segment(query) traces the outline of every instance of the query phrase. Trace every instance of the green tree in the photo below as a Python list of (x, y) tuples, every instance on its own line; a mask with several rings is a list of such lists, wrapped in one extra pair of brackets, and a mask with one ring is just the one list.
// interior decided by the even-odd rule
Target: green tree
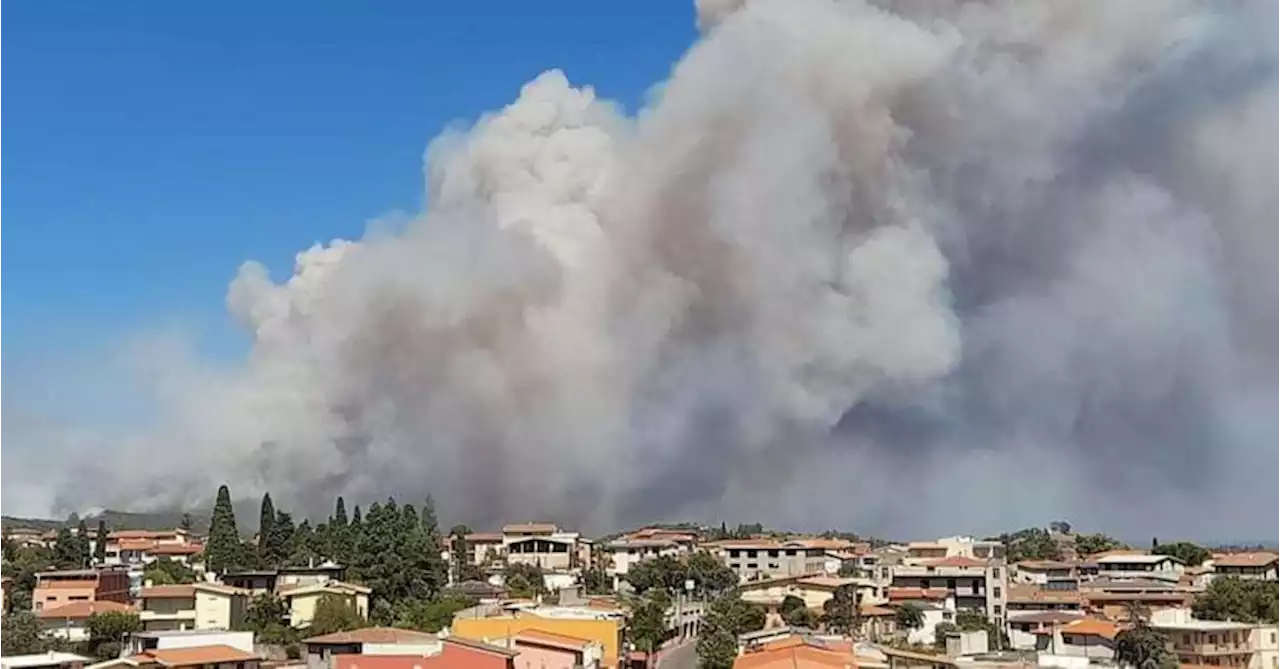
[(897, 625), (900, 629), (909, 630), (921, 629), (924, 625), (924, 615), (922, 609), (917, 605), (908, 601), (897, 608), (895, 615)]
[(42, 546), (14, 547), (10, 546), (11, 559), (4, 563), (4, 573), (12, 579), (9, 590), (8, 612), (29, 611), (32, 607), (31, 595), (36, 583), (36, 574), (55, 567), (54, 551)]
[(58, 529), (53, 549), (55, 565), (60, 569), (73, 569), (82, 567), (80, 549), (81, 543), (68, 527), (64, 526)]
[(80, 519), (77, 526), (76, 535), (76, 543), (77, 563), (80, 568), (86, 568), (91, 565), (92, 555), (92, 544), (85, 521)]
[(1191, 542), (1180, 541), (1175, 543), (1159, 544), (1152, 549), (1153, 554), (1172, 556), (1188, 566), (1199, 566), (1212, 557), (1212, 553), (1206, 548)]
[(685, 560), (685, 565), (687, 569), (687, 578), (694, 581), (696, 593), (704, 595), (717, 596), (736, 587), (738, 580), (738, 575), (721, 560), (705, 550), (701, 550), (688, 555)]
[(285, 564), (290, 556), (290, 548), (293, 543), (296, 529), (291, 514), (283, 511), (277, 510), (270, 529), (270, 538), (268, 544), (270, 561), (268, 567), (277, 567)]
[(244, 552), (237, 529), (229, 489), (226, 485), (222, 485), (218, 490), (210, 524), (209, 536), (205, 546), (205, 562), (208, 569), (217, 574), (222, 574), (240, 567)]
[(184, 532), (190, 534), (193, 530), (193, 520), (190, 513), (184, 512), (181, 517), (179, 528)]
[(1075, 536), (1075, 543), (1077, 552), (1082, 555), (1090, 555), (1113, 550), (1125, 548), (1124, 544), (1107, 535), (1099, 533), (1094, 534), (1080, 535)]
[(89, 653), (101, 662), (119, 656), (123, 643), (128, 635), (142, 629), (139, 617), (136, 613), (124, 612), (105, 612), (92, 615), (85, 621), (89, 637), (86, 645)]
[(468, 546), (467, 537), (470, 533), (470, 529), (465, 525), (455, 525), (450, 531), (450, 545), (449, 550), (451, 561), (451, 569), (455, 582), (461, 582), (469, 579), (464, 578), (462, 573), (468, 562)]
[[(434, 501), (429, 494), (424, 501), (421, 517), (422, 553), (415, 561), (417, 572), (416, 576), (425, 580), (425, 589), (432, 598), (448, 584), (448, 565), (443, 558), (444, 542), (440, 532)], [(412, 527), (409, 533), (413, 536)]]
[(1050, 522), (1050, 528), (1051, 532), (1055, 532), (1061, 534), (1070, 534), (1072, 529), (1071, 523), (1061, 520)]
[(643, 560), (631, 566), (625, 577), (627, 581), (638, 594), (644, 594), (652, 590), (662, 590), (672, 594), (681, 590), (688, 575), (688, 571), (685, 563), (671, 555), (660, 555), (653, 558)]
[(672, 600), (663, 589), (655, 589), (647, 596), (637, 598), (631, 603), (630, 621), (627, 632), (631, 641), (639, 649), (649, 653), (655, 651), (669, 636), (666, 615)]
[(842, 562), (838, 570), (837, 576), (846, 578), (863, 576), (863, 570), (852, 560), (848, 560)]
[(396, 610), (395, 626), (431, 633), (435, 633), (452, 625), (453, 619), (458, 612), (478, 604), (477, 600), (465, 597), (442, 597), (434, 600), (409, 600), (400, 603)]
[(185, 565), (166, 557), (159, 557), (144, 568), (143, 581), (150, 581), (155, 585), (187, 584), (196, 582), (196, 575), (194, 571)]
[(323, 635), (343, 631), (358, 629), (365, 626), (365, 621), (356, 610), (350, 599), (331, 594), (326, 594), (320, 598), (316, 605), (314, 616), (307, 630), (309, 635)]
[(794, 627), (813, 628), (818, 624), (817, 616), (808, 608), (803, 599), (792, 595), (787, 595), (783, 600), (780, 607), (780, 615), (787, 624)]
[(94, 547), (94, 562), (97, 564), (104, 564), (106, 557), (106, 547), (109, 533), (104, 519), (99, 519), (97, 523), (96, 536)]
[(1280, 591), (1275, 581), (1244, 580), (1234, 576), (1220, 576), (1212, 581), (1207, 589), (1193, 601), (1193, 612), (1196, 617), (1209, 620), (1218, 620), (1239, 622), (1276, 624), (1279, 618), (1278, 606)]
[(263, 568), (269, 568), (277, 565), (272, 545), (274, 524), (276, 518), (276, 514), (272, 498), (268, 492), (263, 494), (260, 505), (259, 522), (257, 540), (257, 547), (258, 567)]
[(521, 563), (508, 563), (503, 571), (504, 585), (512, 597), (521, 597), (530, 598), (546, 592), (545, 581), (541, 568), (536, 565)]
[(730, 591), (715, 599), (707, 609), (702, 630), (697, 642), (696, 651), (700, 667), (718, 669), (728, 669), (732, 667), (738, 651), (737, 637), (741, 634), (762, 629), (767, 621), (763, 607), (745, 602), (741, 599), (736, 591)]
[(1154, 630), (1145, 624), (1141, 623), (1120, 633), (1116, 636), (1115, 660), (1122, 666), (1138, 669), (1175, 669), (1179, 665), (1177, 657), (1168, 649), (1169, 640), (1166, 636)]
[(1016, 562), (1026, 560), (1045, 560), (1060, 559), (1060, 555), (1057, 544), (1052, 538), (1048, 531), (1042, 528), (1026, 528), (1010, 534), (1003, 534), (996, 538), (1006, 546), (1006, 559), (1010, 562)]
[(323, 559), (323, 552), (319, 532), (312, 529), (309, 520), (304, 519), (294, 530), (291, 534), (289, 543), (286, 550), (287, 556), (286, 563), (293, 566), (305, 566)]
[(824, 603), (824, 611), (821, 621), (827, 630), (846, 636), (854, 634), (860, 626), (859, 596), (855, 587), (848, 585), (837, 587), (830, 599)]
[(2, 632), (0, 636), (0, 649), (4, 656), (35, 654), (45, 652), (47, 647), (46, 640), (43, 638), (39, 622), (30, 610), (19, 610), (8, 613), (5, 617)]

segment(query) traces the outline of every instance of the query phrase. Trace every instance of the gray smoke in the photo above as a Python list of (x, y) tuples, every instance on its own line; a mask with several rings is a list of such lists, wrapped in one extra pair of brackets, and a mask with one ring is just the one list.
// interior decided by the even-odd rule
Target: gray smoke
[(1113, 531), (1212, 536), (1269, 533), (1276, 525), (1277, 152), (1276, 4), (1264, 2), (706, 0), (698, 5), (701, 36), (648, 107), (634, 120), (553, 70), (528, 83), (512, 105), (433, 142), (426, 155), (427, 208), (399, 232), (321, 245), (299, 254), (292, 278), (274, 284), (261, 264), (246, 262), (229, 288), (227, 306), (254, 336), (246, 365), (228, 371), (157, 353), (154, 374), (167, 409), (153, 431), (108, 442), (116, 460), (77, 471), (59, 491), (62, 503), (136, 506), (202, 502), (225, 480), (239, 497), (270, 489), (278, 505), (324, 513), (338, 493), (357, 500), (435, 496), (445, 514), (479, 525), (543, 517), (592, 530), (639, 522), (694, 517), (909, 533), (988, 531), (1061, 517)]

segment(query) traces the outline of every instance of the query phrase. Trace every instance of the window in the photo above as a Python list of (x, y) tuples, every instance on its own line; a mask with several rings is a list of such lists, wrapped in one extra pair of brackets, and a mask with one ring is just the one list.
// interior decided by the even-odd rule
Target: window
[(1000, 586), (993, 586), (993, 597), (999, 600), (1002, 596), (1002, 590)]
[(1217, 640), (1217, 635), (1215, 634), (1210, 634), (1209, 637), (1209, 644), (1211, 644), (1216, 645), (1218, 641)]
[(997, 579), (1001, 577), (1001, 570), (999, 567), (995, 567), (992, 571), (993, 577)]
[(729, 556), (732, 558), (736, 558), (740, 557), (740, 551), (735, 549), (731, 549), (730, 551), (729, 549)]
[(88, 601), (88, 596), (70, 596), (69, 599), (71, 601)]
[(928, 589), (930, 586), (930, 581), (927, 579), (921, 579), (920, 586), (923, 589)]
[(950, 590), (954, 590), (957, 588), (957, 584), (956, 579), (947, 579), (947, 588)]
[(776, 558), (779, 557), (779, 551), (777, 550), (769, 550), (768, 553), (768, 557), (772, 558)]
[(1277, 634), (1273, 632), (1273, 633), (1270, 634), (1270, 643), (1272, 644), (1276, 644), (1277, 642)]
[(758, 569), (758, 563), (748, 563), (746, 566), (747, 569)]
[(993, 606), (993, 612), (996, 617), (1002, 615), (1002, 609), (1001, 605), (997, 604)]
[(754, 558), (757, 557), (757, 551), (755, 550), (747, 550), (746, 553), (746, 557), (750, 558)]

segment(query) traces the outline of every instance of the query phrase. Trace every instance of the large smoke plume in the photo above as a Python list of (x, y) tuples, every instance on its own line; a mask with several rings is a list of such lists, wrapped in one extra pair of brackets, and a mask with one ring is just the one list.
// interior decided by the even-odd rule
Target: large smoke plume
[(279, 505), (323, 514), (339, 492), (351, 500), (436, 498), (447, 516), (478, 525), (545, 517), (593, 531), (635, 522), (694, 517), (909, 532), (987, 530), (1062, 517), (1123, 533), (1137, 528), (1218, 536), (1269, 531), (1276, 523), (1277, 152), (1275, 2), (706, 0), (698, 8), (702, 36), (634, 120), (553, 70), (528, 83), (511, 106), (434, 141), (426, 153), (427, 208), (399, 232), (317, 246), (298, 255), (293, 277), (275, 284), (260, 264), (246, 262), (228, 290), (228, 308), (254, 335), (250, 359), (234, 371), (166, 361), (155, 370), (166, 409), (154, 430), (107, 445), (118, 459), (69, 472), (61, 502), (140, 506), (201, 502), (224, 480), (241, 496), (270, 490)]

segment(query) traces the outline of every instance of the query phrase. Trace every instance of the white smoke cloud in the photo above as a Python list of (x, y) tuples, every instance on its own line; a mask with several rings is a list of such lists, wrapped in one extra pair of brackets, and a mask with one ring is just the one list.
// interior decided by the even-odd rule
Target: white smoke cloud
[[(59, 489), (62, 502), (136, 506), (202, 502), (224, 480), (241, 496), (270, 489), (278, 504), (322, 512), (338, 493), (357, 500), (434, 494), (447, 513), (479, 524), (544, 516), (597, 529), (630, 522), (697, 516), (911, 531), (982, 530), (1058, 517), (1137, 528), (1174, 496), (1217, 510), (1233, 503), (1220, 490), (1275, 469), (1276, 226), (1275, 36), (1253, 27), (1276, 12), (1261, 1), (1234, 9), (1197, 3), (706, 0), (697, 4), (704, 36), (683, 58), (651, 107), (632, 120), (553, 70), (526, 85), (515, 102), (464, 132), (447, 132), (426, 151), (428, 207), (398, 235), (334, 242), (299, 253), (293, 276), (278, 285), (258, 263), (246, 262), (229, 288), (227, 306), (254, 338), (244, 367), (211, 371), (184, 355), (156, 356), (166, 412), (154, 430), (114, 442), (121, 457)], [(1274, 527), (1273, 510), (1221, 524), (1214, 512), (1195, 516), (1188, 531), (1249, 532)]]

